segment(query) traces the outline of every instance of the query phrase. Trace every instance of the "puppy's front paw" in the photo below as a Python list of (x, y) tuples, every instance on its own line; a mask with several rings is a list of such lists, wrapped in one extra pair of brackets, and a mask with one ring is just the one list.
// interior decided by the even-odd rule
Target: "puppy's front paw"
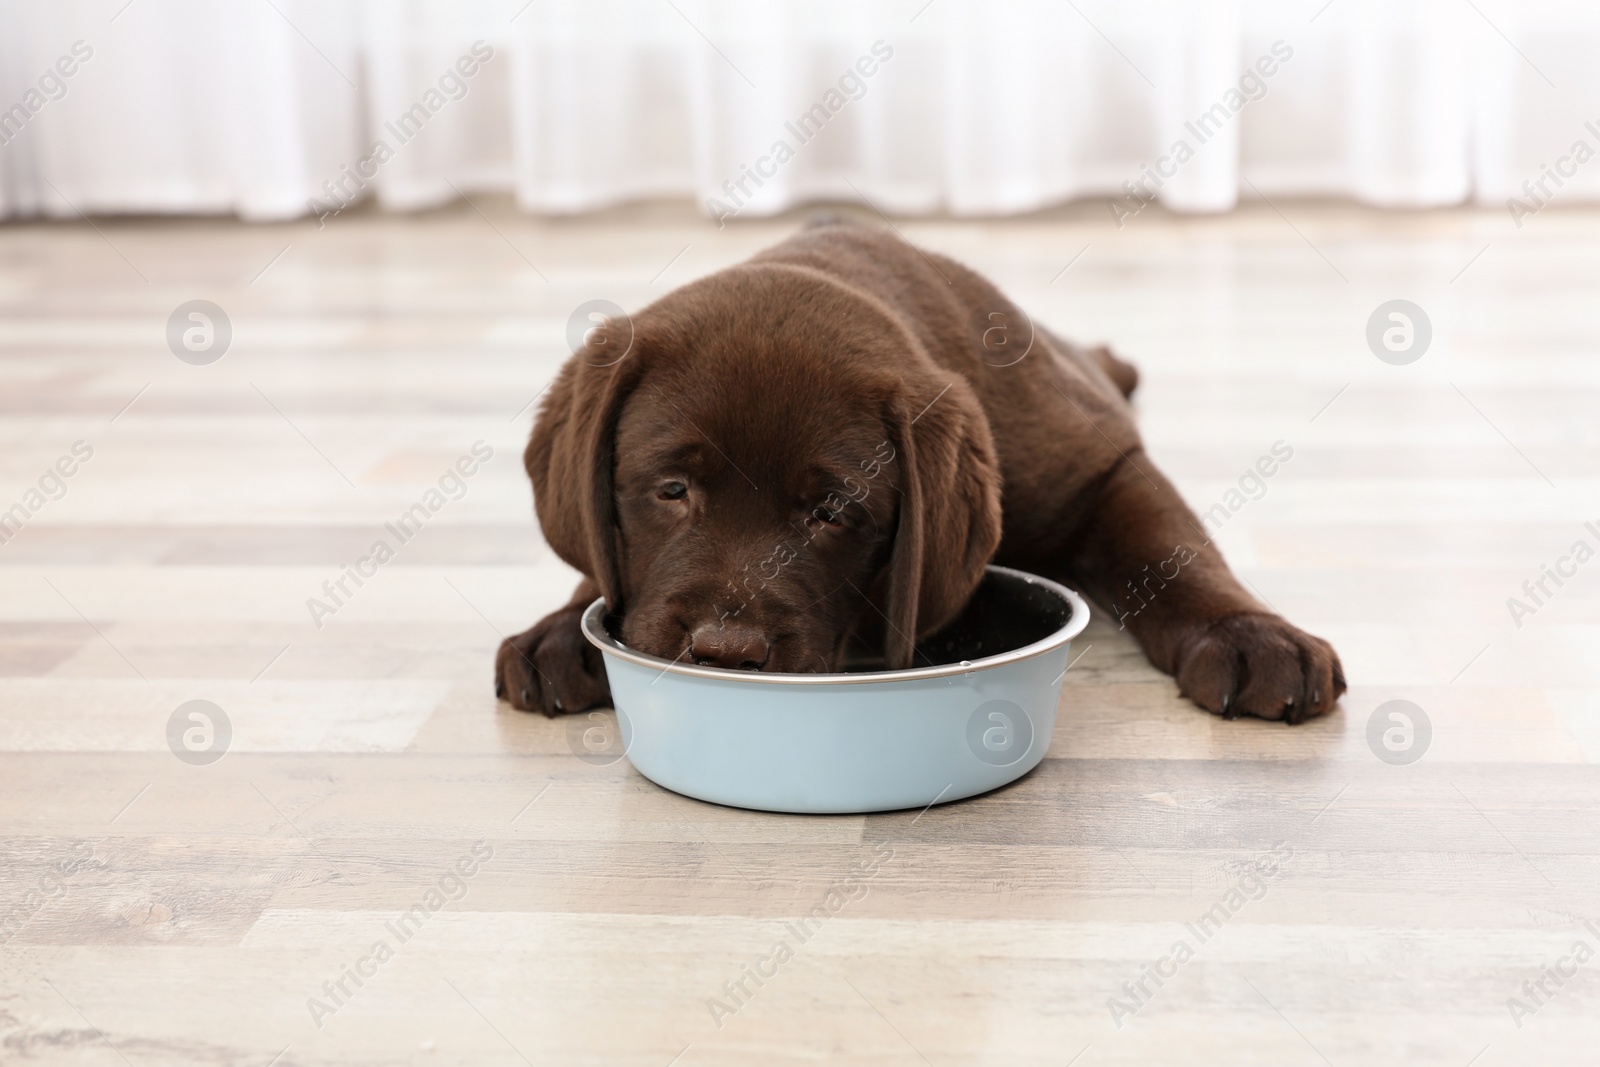
[(549, 615), (527, 631), (502, 641), (496, 657), (496, 695), (520, 710), (540, 711), (549, 717), (611, 704), (611, 697), (600, 654), (583, 636), (580, 629), (581, 609), (563, 609)]
[(1181, 650), (1176, 674), (1180, 693), (1206, 709), (1230, 719), (1245, 715), (1297, 724), (1329, 711), (1346, 687), (1340, 659), (1328, 642), (1302, 631), (1275, 614), (1249, 613), (1218, 619), (1200, 628)]

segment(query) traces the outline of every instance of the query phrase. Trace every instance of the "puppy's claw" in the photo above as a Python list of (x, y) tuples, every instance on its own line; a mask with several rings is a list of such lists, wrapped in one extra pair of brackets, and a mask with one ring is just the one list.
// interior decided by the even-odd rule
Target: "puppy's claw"
[(1235, 710), (1230, 711), (1230, 707), (1232, 700), (1232, 694), (1224, 694), (1221, 699), (1220, 713), (1222, 718), (1226, 721), (1231, 721), (1240, 717), (1239, 712)]

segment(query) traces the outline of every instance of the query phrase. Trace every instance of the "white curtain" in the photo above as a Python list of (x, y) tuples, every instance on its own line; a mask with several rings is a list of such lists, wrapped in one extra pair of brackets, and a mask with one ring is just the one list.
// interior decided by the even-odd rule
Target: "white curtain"
[(807, 200), (865, 200), (885, 212), (1013, 213), (1086, 197), (1106, 198), (1108, 210), (1134, 212), (1151, 196), (1176, 211), (1226, 210), (1242, 196), (1334, 195), (1385, 206), (1576, 203), (1599, 198), (1600, 4), (1536, 0), (1026, 0), (449, 0), (0, 0), (0, 217), (128, 212), (233, 213), (257, 220), (332, 213), (369, 195), (396, 209), (417, 209), (480, 191), (510, 191), (529, 212), (579, 212), (641, 197), (692, 196), (713, 216), (767, 214)]

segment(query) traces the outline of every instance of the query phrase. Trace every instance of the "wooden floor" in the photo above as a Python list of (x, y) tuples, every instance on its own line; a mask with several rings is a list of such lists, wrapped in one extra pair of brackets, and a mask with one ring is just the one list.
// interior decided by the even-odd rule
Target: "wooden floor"
[[(1199, 509), (1240, 499), (1217, 536), (1261, 597), (1340, 649), (1352, 686), (1334, 716), (1300, 728), (1203, 715), (1103, 620), (1078, 642), (1048, 760), (1012, 789), (919, 813), (807, 819), (719, 809), (661, 791), (621, 762), (579, 758), (586, 721), (547, 721), (495, 704), (490, 665), (495, 644), (567, 598), (573, 578), (537, 537), (519, 457), (534, 399), (564, 357), (567, 314), (596, 296), (631, 307), (779, 239), (794, 220), (711, 226), (683, 208), (631, 209), (584, 221), (538, 221), (487, 201), (410, 219), (349, 213), (326, 226), (128, 221), (0, 227), (0, 510), (21, 504), (29, 521), (0, 551), (0, 1062), (26, 1064), (1039, 1064), (1581, 1064), (1599, 1059), (1600, 883), (1600, 559), (1532, 602), (1522, 588), (1584, 541), (1600, 549), (1600, 213), (1548, 210), (1518, 232), (1501, 213), (1391, 214), (1287, 202), (1211, 219), (1141, 215), (1119, 231), (1096, 209), (994, 223), (901, 222), (905, 235), (983, 269), (1040, 319), (1079, 340), (1108, 340), (1145, 372), (1140, 414), (1152, 453)], [(493, 457), (331, 615), (314, 620), (306, 602), (330, 584), (480, 440)], [(1364, 340), (1372, 310), (1395, 297), (1416, 301), (1432, 320), (1432, 347), (1410, 366), (1380, 362)], [(210, 299), (231, 321), (231, 346), (208, 366), (179, 361), (164, 336), (175, 307)], [(1390, 764), (1368, 742), (1369, 717), (1397, 698), (1420, 706), (1432, 731), (1420, 760)], [(212, 701), (232, 725), (225, 756), (206, 765), (199, 725), (179, 705)], [(1228, 493), (1278, 441), (1293, 451), (1256, 500)], [(802, 941), (790, 925), (821, 902), (829, 918)]]

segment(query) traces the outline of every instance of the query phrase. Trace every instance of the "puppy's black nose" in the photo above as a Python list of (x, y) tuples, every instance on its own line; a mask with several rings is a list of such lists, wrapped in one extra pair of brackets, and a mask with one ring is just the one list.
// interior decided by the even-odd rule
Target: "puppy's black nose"
[(769, 645), (764, 635), (756, 629), (726, 620), (720, 624), (703, 624), (691, 633), (690, 655), (697, 664), (733, 669), (758, 670), (766, 663), (770, 650)]

